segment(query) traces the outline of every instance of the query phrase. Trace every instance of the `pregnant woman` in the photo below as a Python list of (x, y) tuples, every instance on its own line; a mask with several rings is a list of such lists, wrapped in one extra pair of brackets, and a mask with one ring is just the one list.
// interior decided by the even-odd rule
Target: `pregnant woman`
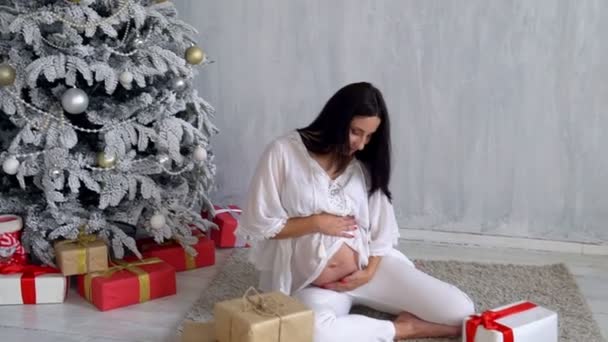
[[(390, 166), (390, 129), (388, 112), (381, 92), (370, 83), (362, 82), (347, 85), (331, 97), (315, 120), (308, 126), (288, 133), (269, 144), (260, 160), (250, 186), (246, 205), (237, 234), (254, 242), (250, 254), (250, 260), (260, 272), (260, 288), (265, 291), (279, 291), (297, 298), (312, 309), (315, 315), (315, 342), (352, 341), (370, 342), (421, 337), (455, 336), (461, 333), (462, 320), (474, 312), (474, 305), (467, 295), (454, 286), (439, 280), (417, 269), (407, 257), (394, 248), (399, 236), (389, 188)], [(360, 304), (398, 316), (393, 322), (349, 313), (352, 304)]]

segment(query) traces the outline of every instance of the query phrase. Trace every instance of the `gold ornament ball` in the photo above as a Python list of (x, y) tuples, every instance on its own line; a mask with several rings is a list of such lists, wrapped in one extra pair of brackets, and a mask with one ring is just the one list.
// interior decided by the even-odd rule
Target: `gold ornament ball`
[(9, 86), (13, 84), (16, 78), (16, 72), (14, 68), (7, 64), (0, 64), (0, 86)]
[(99, 152), (97, 155), (97, 163), (99, 167), (104, 168), (110, 168), (115, 166), (116, 162), (116, 158), (113, 156), (108, 156), (103, 152)]
[(200, 48), (196, 46), (191, 46), (193, 47), (188, 48), (185, 53), (185, 58), (188, 63), (193, 64), (200, 64), (205, 58), (205, 52)]

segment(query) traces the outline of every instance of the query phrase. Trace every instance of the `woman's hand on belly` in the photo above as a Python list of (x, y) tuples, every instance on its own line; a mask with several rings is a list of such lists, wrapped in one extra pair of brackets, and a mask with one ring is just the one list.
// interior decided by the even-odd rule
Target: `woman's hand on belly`
[(373, 274), (367, 270), (358, 270), (337, 281), (323, 285), (322, 288), (333, 290), (339, 292), (344, 292), (353, 290), (369, 282), (372, 278)]
[(337, 251), (331, 257), (326, 263), (325, 267), (316, 279), (312, 282), (314, 285), (322, 287), (326, 284), (333, 283), (355, 272), (358, 268), (358, 253), (345, 243), (343, 243)]
[(382, 258), (381, 256), (372, 256), (368, 259), (368, 263), (366, 268), (362, 270), (356, 270), (344, 277), (339, 279), (338, 281), (332, 282), (324, 285), (323, 288), (330, 289), (340, 292), (349, 291), (353, 290), (367, 283), (371, 280), (375, 273)]

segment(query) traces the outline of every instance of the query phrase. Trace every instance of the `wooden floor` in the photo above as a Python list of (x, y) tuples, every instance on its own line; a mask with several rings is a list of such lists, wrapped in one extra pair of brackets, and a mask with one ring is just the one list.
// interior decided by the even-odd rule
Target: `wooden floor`
[[(173, 296), (138, 305), (102, 313), (86, 302), (72, 288), (66, 303), (52, 305), (0, 306), (0, 341), (37, 342), (134, 341), (173, 341), (175, 328), (195, 300), (199, 297), (215, 274), (225, 262), (229, 251), (219, 251), (216, 266), (191, 271), (178, 273), (178, 294)], [(410, 257), (427, 259), (496, 262), (503, 263), (540, 264), (563, 262), (569, 266), (591, 307), (595, 317), (603, 331), (604, 336), (608, 341), (608, 257), (549, 252), (544, 252), (510, 249), (483, 248), (443, 245), (403, 241), (403, 246)]]

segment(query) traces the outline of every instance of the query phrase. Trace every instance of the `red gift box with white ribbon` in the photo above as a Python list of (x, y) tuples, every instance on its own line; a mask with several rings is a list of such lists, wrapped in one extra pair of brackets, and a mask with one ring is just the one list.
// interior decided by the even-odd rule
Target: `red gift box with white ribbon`
[[(237, 214), (241, 214), (242, 210), (238, 206), (234, 205), (229, 205), (225, 207), (214, 205), (215, 215), (212, 220), (218, 227), (220, 229), (210, 229), (209, 234), (210, 238), (215, 241), (216, 246), (221, 248), (244, 247), (248, 247), (248, 246), (245, 240), (235, 235), (235, 232), (238, 226)], [(208, 212), (202, 212), (202, 218), (210, 219)]]

